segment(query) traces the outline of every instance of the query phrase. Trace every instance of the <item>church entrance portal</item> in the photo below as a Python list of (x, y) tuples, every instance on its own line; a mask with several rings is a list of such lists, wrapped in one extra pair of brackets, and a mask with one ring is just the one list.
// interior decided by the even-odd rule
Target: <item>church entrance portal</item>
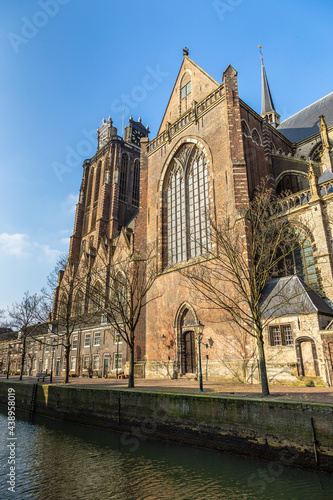
[(296, 339), (295, 343), (297, 359), (298, 371), (298, 376), (315, 377), (320, 375), (319, 371), (317, 353), (315, 343), (312, 338), (306, 337), (301, 337)]
[(184, 369), (185, 373), (196, 373), (196, 362), (195, 345), (195, 341), (194, 332), (192, 331), (188, 331), (183, 334), (184, 336), (184, 342), (185, 350), (184, 355), (185, 361), (185, 365)]
[(194, 327), (198, 322), (194, 309), (190, 305), (185, 303), (179, 310), (177, 320), (177, 363), (181, 374), (195, 374), (197, 371), (197, 351), (196, 347)]

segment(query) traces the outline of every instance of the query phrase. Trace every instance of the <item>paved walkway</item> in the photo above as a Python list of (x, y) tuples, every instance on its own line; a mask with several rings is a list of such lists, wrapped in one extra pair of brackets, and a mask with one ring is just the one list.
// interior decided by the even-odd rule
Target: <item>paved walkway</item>
[[(279, 385), (270, 385), (270, 394), (269, 399), (274, 400), (325, 403), (333, 404), (333, 388), (327, 387), (306, 387)], [(190, 393), (195, 394), (200, 394), (198, 381), (192, 380), (141, 379), (137, 378), (135, 381), (135, 388), (129, 390), (138, 390), (186, 394)], [(244, 384), (233, 382), (217, 382), (203, 381), (204, 394), (216, 396), (229, 396), (243, 398), (256, 398), (261, 397), (261, 388), (259, 384)], [(68, 385), (72, 386), (85, 387), (121, 389), (127, 388), (128, 380), (103, 379), (91, 378), (78, 378), (71, 378)], [(63, 384), (63, 377), (53, 377), (53, 384)], [(36, 379), (29, 377), (23, 377), (23, 381), (27, 383), (36, 383)], [(19, 376), (10, 376), (8, 381), (19, 381)], [(6, 380), (6, 376), (0, 374), (0, 380)], [(50, 384), (49, 379), (43, 383)]]

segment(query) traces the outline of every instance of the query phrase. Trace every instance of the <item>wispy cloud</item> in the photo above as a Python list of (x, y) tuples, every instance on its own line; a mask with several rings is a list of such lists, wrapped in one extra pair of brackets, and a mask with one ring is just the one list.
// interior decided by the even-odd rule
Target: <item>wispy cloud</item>
[(43, 260), (47, 259), (51, 262), (55, 261), (60, 255), (61, 251), (54, 249), (50, 248), (50, 246), (45, 244), (40, 244), (34, 241), (33, 245), (36, 250), (37, 248), (38, 254), (38, 258), (39, 260)]
[(28, 246), (29, 248), (29, 239), (28, 235), (20, 233), (9, 234), (7, 233), (0, 233), (0, 247), (2, 248), (2, 252), (6, 255), (13, 255), (19, 257), (21, 257), (29, 255)]
[(78, 194), (69, 194), (62, 204), (62, 207), (63, 211), (66, 215), (70, 215), (75, 214), (76, 206), (76, 205), (78, 201)]
[(70, 240), (70, 238), (68, 237), (66, 238), (61, 238), (60, 242), (61, 242), (62, 245), (69, 246)]
[(58, 258), (62, 251), (56, 249), (52, 249), (49, 245), (31, 241), (28, 235), (23, 233), (15, 233), (11, 234), (7, 233), (0, 233), (0, 246), (4, 255), (9, 256), (13, 256), (19, 259), (33, 257), (39, 261), (47, 261), (52, 262)]

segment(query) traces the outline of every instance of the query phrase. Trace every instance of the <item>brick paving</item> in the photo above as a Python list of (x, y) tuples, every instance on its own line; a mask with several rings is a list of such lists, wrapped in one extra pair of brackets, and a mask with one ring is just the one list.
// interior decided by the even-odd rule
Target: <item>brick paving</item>
[[(270, 400), (292, 401), (299, 402), (313, 402), (318, 403), (333, 404), (333, 387), (308, 387), (302, 386), (270, 385)], [(181, 394), (200, 394), (198, 381), (194, 380), (179, 379), (175, 380), (158, 379), (141, 379), (137, 378), (135, 381), (135, 388), (130, 390), (163, 392)], [(244, 398), (262, 398), (261, 393), (261, 388), (259, 384), (243, 384), (235, 382), (223, 382), (203, 381), (204, 395)], [(113, 379), (81, 378), (70, 378), (69, 386), (118, 389), (127, 389), (128, 379), (118, 380)], [(53, 377), (53, 384), (63, 385), (63, 377)], [(23, 382), (28, 383), (36, 383), (36, 379), (32, 377), (23, 377)], [(8, 381), (19, 381), (19, 376), (10, 376)], [(6, 376), (1, 375), (0, 380), (6, 380)], [(49, 379), (43, 383), (50, 384)]]

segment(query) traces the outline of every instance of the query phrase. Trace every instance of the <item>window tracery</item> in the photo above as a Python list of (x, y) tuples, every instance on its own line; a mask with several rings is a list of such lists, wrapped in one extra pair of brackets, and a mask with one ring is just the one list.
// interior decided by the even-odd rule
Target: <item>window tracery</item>
[(203, 152), (196, 146), (185, 144), (173, 159), (167, 182), (166, 194), (167, 216), (167, 253), (165, 261), (169, 266), (209, 252), (210, 248), (209, 211), (209, 189), (207, 161)]

